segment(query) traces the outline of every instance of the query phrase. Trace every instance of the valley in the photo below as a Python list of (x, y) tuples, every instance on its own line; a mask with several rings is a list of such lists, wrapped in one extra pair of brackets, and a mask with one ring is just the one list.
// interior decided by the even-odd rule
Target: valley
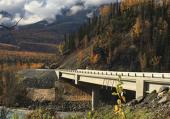
[[(53, 2), (46, 0), (42, 2), (37, 1), (25, 3), (24, 10), (36, 9), (35, 5), (39, 5), (40, 11), (45, 10), (43, 14), (38, 11), (29, 11), (23, 19), (24, 20), (31, 15), (38, 19), (43, 18), (45, 19), (28, 25), (18, 25), (13, 29), (5, 28), (2, 23), (0, 30), (0, 119), (8, 119), (8, 112), (13, 112), (9, 119), (26, 119), (168, 119), (170, 116), (169, 108), (170, 102), (170, 41), (170, 0), (126, 0), (118, 1), (107, 0), (110, 2), (102, 1), (94, 2), (85, 0), (84, 2), (71, 2), (51, 4), (54, 7), (62, 5), (58, 13), (49, 10), (48, 2)], [(3, 17), (13, 20), (14, 15), (4, 11), (0, 13), (0, 18)]]

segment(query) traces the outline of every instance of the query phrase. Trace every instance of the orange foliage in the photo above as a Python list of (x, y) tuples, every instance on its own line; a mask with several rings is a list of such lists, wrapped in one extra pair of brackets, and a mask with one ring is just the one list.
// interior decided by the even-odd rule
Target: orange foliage
[(141, 71), (145, 71), (145, 69), (147, 65), (147, 57), (145, 53), (144, 54), (140, 53), (139, 55), (139, 59), (140, 63)]
[(138, 38), (142, 32), (142, 22), (140, 17), (137, 17), (136, 20), (136, 22), (131, 31), (131, 36), (134, 38)]
[(122, 0), (121, 5), (121, 11), (123, 11), (130, 8), (130, 7), (138, 5), (144, 2), (144, 0)]
[(39, 68), (44, 65), (42, 64), (44, 63), (31, 63), (30, 67), (34, 69), (35, 68)]
[(83, 39), (84, 44), (84, 48), (87, 48), (88, 46), (88, 38), (86, 34)]
[(80, 62), (83, 60), (84, 55), (82, 51), (81, 50), (78, 54), (77, 61)]
[(111, 7), (108, 5), (104, 5), (104, 6), (100, 8), (100, 15), (103, 16), (108, 16), (111, 12)]
[(57, 58), (55, 54), (42, 53), (34, 52), (28, 52), (16, 51), (12, 51), (0, 50), (0, 57), (1, 55), (0, 60), (1, 64), (0, 65), (0, 71), (17, 71), (22, 69), (35, 68), (40, 68), (42, 67), (44, 63), (49, 62), (49, 63), (52, 62), (56, 62), (57, 60)]
[(48, 53), (31, 52), (19, 51), (14, 51), (0, 50), (0, 60), (4, 60), (5, 62), (5, 59), (11, 59), (15, 60), (13, 59), (22, 60), (20, 61), (24, 60), (24, 61), (26, 60), (32, 62), (29, 60), (34, 60), (34, 61), (36, 60), (40, 62), (45, 61), (43, 60), (54, 61), (56, 60), (56, 54)]
[(17, 63), (12, 65), (5, 63), (4, 63), (0, 65), (0, 72), (3, 71), (18, 71), (24, 69), (30, 69), (28, 68), (34, 69), (41, 68), (43, 65), (43, 63), (29, 63), (31, 64), (27, 63), (24, 63), (20, 64), (22, 63)]
[(122, 0), (121, 5), (121, 11), (124, 11), (134, 6), (138, 6), (139, 5), (148, 2), (146, 3), (151, 3), (154, 2), (152, 3), (156, 6), (154, 7), (166, 5), (170, 5), (170, 1), (168, 0), (156, 0), (158, 1), (154, 0), (153, 1), (151, 0)]
[(100, 59), (100, 55), (98, 54), (93, 54), (95, 55), (91, 55), (90, 59), (90, 63), (94, 64), (97, 63)]
[(55, 55), (51, 53), (52, 54), (48, 53), (45, 53), (33, 52), (19, 51), (14, 51), (0, 50), (0, 56), (8, 56), (6, 55), (11, 56), (19, 56), (26, 57), (30, 56), (31, 57), (41, 57), (39, 56), (46, 57), (51, 57)]

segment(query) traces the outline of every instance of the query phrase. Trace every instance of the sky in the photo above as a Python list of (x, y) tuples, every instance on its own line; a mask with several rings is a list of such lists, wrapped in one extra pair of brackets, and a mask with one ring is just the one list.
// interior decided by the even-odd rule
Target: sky
[(93, 7), (99, 6), (103, 4), (107, 4), (115, 1), (113, 0), (0, 0), (0, 11), (6, 11), (14, 16), (13, 18), (7, 18), (0, 15), (0, 24), (4, 23), (9, 25), (12, 24), (17, 21), (22, 17), (24, 18), (20, 21), (20, 25), (23, 25), (35, 23), (39, 21), (45, 20), (49, 22), (53, 22), (56, 18), (56, 15), (61, 15), (63, 9), (67, 9), (69, 10), (69, 14), (72, 15), (76, 14), (79, 11)]

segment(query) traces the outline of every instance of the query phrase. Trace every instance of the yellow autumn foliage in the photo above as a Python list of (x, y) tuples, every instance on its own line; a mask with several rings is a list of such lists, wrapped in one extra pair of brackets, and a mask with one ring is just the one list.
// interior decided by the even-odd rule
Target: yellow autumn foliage
[(98, 54), (93, 54), (95, 55), (91, 55), (90, 59), (90, 63), (94, 64), (98, 62), (100, 58), (100, 55)]
[(80, 62), (83, 60), (84, 55), (82, 51), (79, 51), (77, 58), (77, 61)]
[(65, 53), (64, 52), (64, 48), (65, 46), (62, 42), (60, 45), (59, 43), (58, 49), (61, 54)]
[(136, 19), (136, 23), (135, 24), (131, 30), (131, 36), (135, 39), (139, 37), (142, 32), (142, 22), (140, 17), (137, 17)]
[(111, 12), (111, 7), (108, 5), (104, 5), (104, 6), (100, 8), (100, 15), (103, 16), (108, 16)]
[(140, 4), (144, 2), (144, 0), (122, 0), (121, 5), (121, 11), (124, 11), (133, 6), (139, 5)]

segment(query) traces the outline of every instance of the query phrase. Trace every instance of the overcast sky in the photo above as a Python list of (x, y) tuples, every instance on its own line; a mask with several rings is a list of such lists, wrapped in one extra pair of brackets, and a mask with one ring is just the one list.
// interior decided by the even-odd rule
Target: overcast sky
[[(43, 20), (51, 21), (55, 20), (55, 16), (61, 14), (61, 11), (66, 8), (70, 10), (70, 15), (74, 14), (81, 10), (86, 9), (90, 7), (97, 6), (104, 4), (113, 2), (115, 0), (0, 0), (0, 11), (6, 11), (15, 16), (13, 20), (11, 21), (13, 22), (21, 18), (21, 16), (24, 16), (24, 19), (19, 23), (22, 24), (29, 24), (37, 22)], [(9, 25), (11, 20), (12, 19), (6, 18), (2, 18), (4, 17), (0, 16), (0, 23), (3, 23), (5, 20)], [(82, 3), (81, 6), (77, 3)]]

